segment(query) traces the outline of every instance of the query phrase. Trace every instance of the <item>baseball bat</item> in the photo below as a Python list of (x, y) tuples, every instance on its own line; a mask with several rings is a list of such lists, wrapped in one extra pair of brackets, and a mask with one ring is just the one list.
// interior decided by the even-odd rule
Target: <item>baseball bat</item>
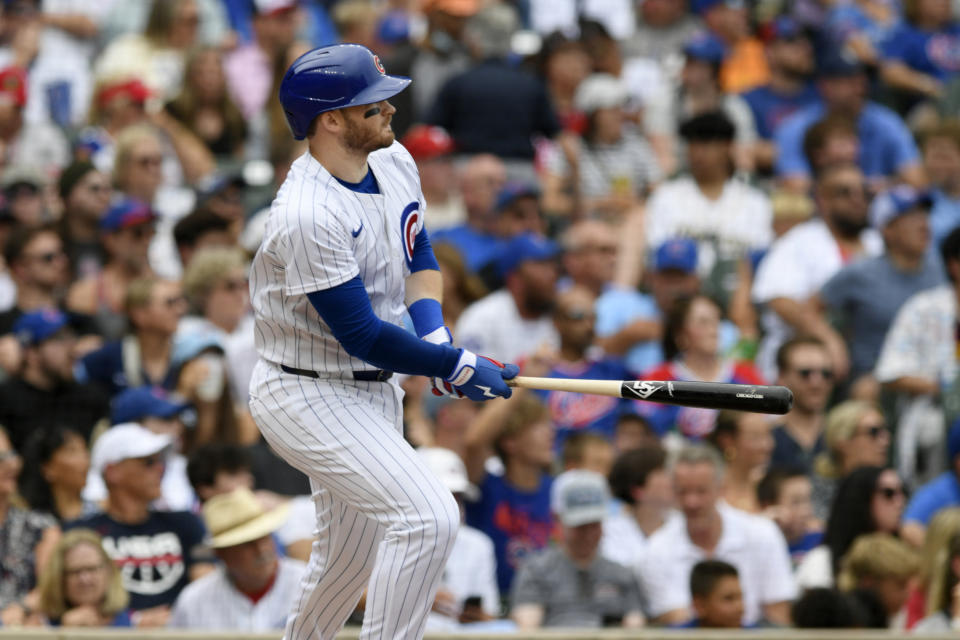
[(642, 400), (680, 406), (715, 409), (723, 409), (773, 414), (787, 414), (793, 405), (793, 395), (789, 388), (781, 386), (751, 385), (724, 383), (677, 381), (632, 380), (624, 381), (529, 377), (518, 376), (505, 382), (510, 386), (551, 391), (566, 391)]

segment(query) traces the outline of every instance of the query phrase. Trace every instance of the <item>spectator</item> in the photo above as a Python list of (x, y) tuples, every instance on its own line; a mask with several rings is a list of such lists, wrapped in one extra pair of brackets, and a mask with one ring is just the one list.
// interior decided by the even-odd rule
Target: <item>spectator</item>
[(622, 411), (617, 421), (613, 443), (615, 452), (620, 454), (637, 449), (660, 446), (660, 440), (647, 419), (633, 411), (631, 406)]
[[(187, 466), (187, 473), (190, 483), (200, 502), (204, 503), (214, 497), (240, 488), (251, 490), (260, 485), (255, 481), (253, 457), (248, 449), (233, 444), (211, 443), (199, 447), (190, 454)], [(265, 489), (258, 489), (255, 494), (266, 509), (286, 503), (288, 507), (288, 517), (275, 533), (276, 540), (281, 545), (286, 556), (306, 562), (308, 561), (314, 536), (313, 531), (316, 525), (315, 506), (308, 494), (290, 498)]]
[[(715, 301), (704, 295), (695, 295), (678, 301), (667, 315), (663, 344), (664, 363), (644, 372), (642, 377), (654, 380), (686, 380), (749, 384), (763, 384), (762, 379), (750, 362), (724, 357), (721, 353), (720, 333), (721, 329), (721, 310)], [(636, 401), (638, 412), (648, 418), (656, 431), (663, 435), (673, 430), (689, 439), (700, 439), (710, 435), (716, 424), (717, 410), (673, 406), (640, 401)]]
[(920, 568), (919, 557), (913, 549), (890, 534), (882, 533), (872, 533), (857, 538), (843, 560), (842, 569), (838, 577), (838, 585), (841, 590), (846, 591), (859, 588), (873, 591), (882, 603), (889, 621), (889, 627), (895, 629), (903, 629), (903, 608), (907, 600), (909, 583), (916, 578)]
[(960, 573), (957, 569), (960, 556), (960, 532), (955, 532), (944, 544), (937, 555), (938, 563), (932, 567), (931, 582), (926, 596), (927, 606), (926, 617), (913, 628), (914, 633), (950, 633), (953, 629), (953, 621), (960, 617), (960, 602), (957, 593), (957, 585), (960, 581)]
[(765, 516), (770, 518), (778, 525), (786, 540), (793, 567), (796, 568), (810, 550), (820, 545), (823, 538), (823, 531), (814, 517), (811, 498), (812, 489), (810, 481), (804, 470), (796, 467), (783, 467), (769, 469), (757, 486), (756, 497), (758, 505)]
[(157, 435), (134, 422), (111, 427), (95, 443), (92, 453), (92, 469), (102, 475), (107, 491), (103, 512), (80, 518), (67, 525), (69, 529), (91, 528), (103, 537), (105, 548), (115, 564), (121, 568), (124, 586), (130, 595), (130, 607), (152, 626), (163, 626), (169, 616), (169, 608), (186, 585), (211, 570), (211, 557), (204, 545), (205, 531), (202, 520), (191, 513), (183, 511), (155, 511), (149, 505), (162, 495), (161, 482), (165, 466), (164, 461), (172, 446), (169, 436)]
[(497, 234), (502, 238), (509, 238), (522, 233), (531, 233), (542, 235), (546, 234), (546, 225), (540, 206), (541, 190), (536, 182), (521, 180), (510, 180), (504, 184), (497, 197), (495, 209), (498, 215), (496, 227)]
[[(502, 594), (509, 594), (515, 571), (528, 555), (546, 547), (552, 534), (554, 525), (550, 510), (550, 490), (553, 480), (548, 471), (553, 460), (553, 444), (554, 430), (545, 407), (530, 394), (517, 391), (508, 402), (491, 405), (480, 413), (465, 435), (466, 449), (465, 463), (470, 481), (480, 489), (479, 500), (466, 504), (466, 523), (485, 533), (493, 540), (496, 553), (498, 588)], [(502, 475), (487, 472), (485, 465), (491, 446), (504, 467)]]
[(773, 190), (770, 197), (773, 214), (773, 229), (775, 239), (780, 238), (797, 225), (807, 221), (812, 217), (814, 210), (813, 200), (808, 195), (795, 193), (783, 189)]
[(478, 277), (468, 271), (464, 259), (456, 249), (447, 244), (439, 244), (434, 247), (434, 253), (440, 267), (444, 283), (442, 307), (445, 327), (455, 327), (462, 313), (468, 306), (484, 297), (487, 293), (486, 287)]
[(833, 586), (843, 561), (855, 540), (862, 535), (872, 533), (897, 534), (905, 502), (905, 496), (902, 482), (893, 469), (876, 466), (862, 466), (844, 477), (837, 490), (827, 522), (822, 545), (810, 551), (797, 569), (797, 582), (802, 588), (825, 587)]
[(864, 401), (851, 400), (838, 404), (827, 414), (824, 433), (825, 450), (814, 460), (813, 491), (814, 514), (822, 520), (830, 511), (838, 481), (860, 467), (885, 465), (887, 461), (891, 438), (884, 416), (876, 405)]
[(868, 68), (875, 68), (881, 60), (880, 51), (891, 28), (896, 26), (899, 18), (897, 9), (876, 0), (854, 0), (856, 1), (830, 7), (827, 14), (824, 37), (826, 45), (831, 46), (846, 55), (850, 55)]
[(465, 153), (493, 153), (517, 165), (520, 177), (531, 177), (534, 149), (531, 141), (535, 134), (550, 138), (558, 133), (559, 126), (545, 86), (540, 78), (512, 66), (506, 60), (510, 50), (510, 39), (519, 26), (515, 10), (510, 5), (493, 5), (482, 10), (468, 20), (464, 28), (463, 37), (474, 61), (466, 71), (447, 80), (442, 86), (426, 118), (428, 123), (440, 126), (449, 131), (459, 150)]
[(900, 117), (889, 109), (867, 99), (867, 80), (864, 68), (833, 53), (820, 64), (817, 83), (823, 101), (799, 111), (784, 121), (774, 136), (779, 153), (776, 164), (777, 174), (786, 186), (801, 192), (806, 190), (810, 183), (811, 172), (809, 164), (802, 156), (803, 137), (807, 129), (826, 114), (841, 113), (855, 119), (861, 144), (858, 164), (872, 185), (882, 186), (886, 180), (895, 179), (919, 188), (925, 181), (916, 146), (909, 131)]
[(23, 448), (24, 464), (20, 479), (20, 494), (32, 509), (52, 514), (61, 524), (98, 511), (97, 505), (83, 499), (82, 494), (90, 464), (90, 456), (85, 437), (72, 428), (64, 426), (53, 426), (33, 431)]
[(22, 365), (18, 373), (0, 384), (0, 424), (4, 425), (15, 448), (20, 452), (29, 434), (38, 428), (57, 425), (69, 425), (80, 433), (84, 439), (89, 439), (98, 423), (106, 417), (108, 412), (108, 399), (97, 387), (73, 379), (74, 360), (73, 352), (75, 340), (65, 314), (54, 309), (32, 311), (20, 317), (13, 328), (22, 353)]
[(902, 112), (924, 100), (935, 100), (941, 97), (944, 91), (944, 85), (955, 77), (958, 69), (956, 55), (947, 50), (942, 53), (936, 48), (957, 46), (960, 35), (960, 26), (954, 17), (951, 4), (947, 2), (935, 2), (920, 0), (908, 0), (903, 6), (903, 19), (886, 34), (881, 46), (880, 77), (889, 89), (903, 94)]
[(148, 249), (155, 232), (156, 212), (143, 203), (133, 199), (123, 198), (111, 206), (99, 223), (101, 243), (106, 255), (106, 262), (100, 271), (79, 279), (72, 284), (66, 297), (66, 308), (72, 312), (91, 316), (99, 333), (109, 339), (119, 339), (126, 329), (126, 319), (123, 313), (123, 301), (126, 290), (132, 281), (152, 274), (148, 259)]
[(571, 225), (564, 233), (561, 240), (563, 249), (562, 264), (565, 273), (573, 283), (590, 291), (593, 296), (598, 297), (602, 295), (608, 290), (618, 288), (614, 282), (618, 264), (619, 239), (615, 227), (610, 224), (595, 220), (585, 220)]
[(672, 2), (668, 0), (653, 0), (636, 5), (636, 29), (632, 36), (622, 42), (623, 51), (625, 58), (650, 59), (660, 65), (664, 65), (671, 58), (680, 54), (685, 43), (702, 28), (699, 19), (689, 11), (688, 2)]
[(915, 293), (938, 286), (944, 281), (942, 267), (936, 255), (930, 251), (929, 213), (932, 203), (929, 194), (918, 192), (908, 185), (901, 185), (874, 198), (870, 211), (872, 226), (882, 233), (885, 247), (884, 254), (846, 265), (826, 282), (820, 292), (819, 299), (826, 308), (828, 314), (837, 317), (850, 355), (850, 371), (851, 393), (856, 397), (874, 400), (880, 391), (872, 375), (884, 338), (899, 308)]
[(0, 334), (9, 334), (17, 320), (26, 313), (59, 306), (59, 295), (69, 276), (67, 257), (63, 249), (63, 243), (52, 226), (20, 226), (11, 232), (4, 246), (4, 259), (16, 286), (16, 300), (13, 307), (0, 314)]
[(932, 518), (926, 531), (920, 551), (921, 566), (918, 579), (911, 587), (912, 592), (906, 607), (907, 614), (906, 627), (910, 629), (918, 626), (923, 618), (936, 615), (943, 607), (952, 590), (949, 577), (952, 572), (945, 572), (942, 567), (953, 563), (948, 559), (944, 563), (945, 557), (953, 556), (950, 549), (952, 539), (960, 533), (960, 508), (948, 507), (941, 510)]
[(788, 16), (779, 16), (767, 25), (765, 31), (765, 52), (770, 74), (769, 81), (742, 94), (752, 113), (759, 138), (755, 150), (756, 166), (764, 171), (772, 169), (776, 155), (776, 148), (773, 142), (774, 133), (779, 125), (794, 112), (814, 104), (818, 99), (818, 95), (810, 79), (814, 70), (814, 50), (810, 37), (797, 21)]
[(110, 207), (111, 187), (108, 176), (98, 170), (88, 161), (77, 161), (63, 170), (59, 180), (59, 194), (63, 207), (60, 223), (60, 233), (69, 262), (73, 280), (80, 280), (97, 275), (105, 265), (107, 257), (100, 240), (100, 224)]
[(86, 529), (73, 529), (65, 534), (53, 550), (48, 565), (39, 578), (40, 610), (53, 626), (68, 627), (129, 627), (135, 625), (127, 607), (130, 597), (124, 587), (120, 570), (104, 550), (101, 537), (93, 531)]
[(769, 71), (762, 43), (752, 35), (749, 22), (750, 16), (747, 4), (734, 0), (699, 0), (691, 5), (695, 12), (699, 14), (709, 32), (718, 38), (731, 53), (721, 69), (721, 84), (723, 91), (731, 93), (739, 93), (763, 84), (769, 80)]
[(169, 391), (175, 388), (178, 372), (173, 365), (172, 355), (173, 337), (179, 321), (188, 305), (178, 282), (148, 277), (132, 280), (127, 287), (124, 305), (132, 332), (122, 340), (110, 342), (99, 349), (84, 356), (78, 364), (76, 372), (78, 380), (92, 382), (101, 386), (112, 396), (126, 388), (146, 385), (161, 386)]
[(778, 373), (777, 384), (788, 387), (793, 392), (794, 402), (790, 412), (772, 430), (774, 446), (771, 456), (771, 468), (798, 466), (808, 474), (813, 471), (814, 460), (825, 448), (823, 435), (826, 415), (826, 407), (833, 391), (834, 375), (829, 353), (821, 340), (815, 337), (802, 335), (790, 339), (783, 343), (777, 351), (776, 364)]
[(559, 341), (548, 313), (554, 304), (557, 273), (556, 257), (559, 249), (552, 241), (528, 232), (512, 238), (504, 248), (499, 265), (505, 281), (505, 287), (477, 301), (464, 310), (453, 332), (457, 343), (471, 350), (477, 350), (507, 362), (514, 361), (544, 344), (555, 346)]
[(753, 149), (757, 136), (756, 127), (749, 106), (739, 95), (725, 93), (720, 82), (721, 69), (728, 57), (729, 51), (723, 43), (708, 33), (701, 33), (691, 38), (684, 46), (684, 64), (677, 89), (660, 92), (652, 96), (645, 111), (644, 122), (654, 148), (670, 154), (669, 164), (662, 167), (665, 174), (672, 175), (677, 168), (684, 169), (690, 166), (689, 149), (677, 148), (677, 134), (687, 139), (682, 130), (685, 122), (706, 114), (721, 113), (730, 121), (731, 132), (727, 141), (733, 154), (727, 153), (734, 169), (749, 172), (753, 170)]
[(213, 497), (204, 504), (203, 517), (211, 536), (210, 543), (222, 565), (186, 586), (176, 599), (168, 625), (174, 628), (250, 632), (257, 632), (284, 628), (289, 610), (289, 604), (295, 596), (306, 568), (303, 562), (286, 558), (278, 558), (272, 533), (279, 528), (287, 516), (286, 504), (271, 510), (265, 510), (249, 490), (237, 489), (232, 492)]
[(463, 224), (450, 227), (432, 235), (434, 243), (438, 245), (445, 243), (453, 245), (460, 253), (469, 271), (475, 273), (496, 258), (500, 251), (500, 240), (496, 234), (496, 217), (494, 207), (497, 198), (506, 180), (506, 170), (502, 160), (491, 154), (479, 154), (471, 157), (462, 168), (459, 175), (460, 189), (466, 213), (466, 220)]
[(185, 271), (183, 282), (184, 292), (191, 306), (192, 313), (181, 320), (177, 332), (182, 335), (203, 331), (216, 335), (223, 347), (229, 380), (238, 405), (245, 407), (247, 403), (249, 381), (257, 356), (254, 342), (252, 314), (249, 307), (248, 265), (243, 252), (236, 248), (206, 248), (197, 252)]
[(575, 95), (581, 82), (591, 74), (591, 58), (582, 42), (573, 38), (558, 29), (546, 36), (537, 57), (537, 72), (544, 79), (553, 105), (561, 125), (566, 130), (576, 129), (583, 126), (582, 116), (575, 108)]
[(451, 155), (455, 149), (453, 140), (444, 128), (425, 125), (413, 126), (404, 136), (401, 142), (415, 160), (420, 178), (420, 183), (425, 201), (429, 203), (430, 211), (427, 222), (431, 232), (463, 224), (466, 219), (467, 213), (462, 197), (456, 187), (456, 170)]
[(247, 133), (247, 124), (242, 114), (227, 92), (226, 78), (219, 48), (202, 47), (191, 52), (185, 63), (184, 80), (173, 98), (165, 107), (167, 113), (198, 137), (211, 153), (223, 160), (237, 158), (242, 153)]
[(17, 478), (22, 467), (21, 458), (13, 448), (5, 430), (0, 426), (0, 548), (4, 549), (2, 574), (0, 578), (0, 623), (4, 626), (19, 625), (31, 619), (31, 611), (37, 608), (36, 578), (44, 571), (52, 552), (60, 537), (60, 530), (54, 518), (50, 515), (22, 507), (16, 498)]
[[(958, 363), (954, 347), (958, 300), (960, 296), (960, 227), (950, 233), (941, 245), (941, 255), (949, 284), (915, 294), (900, 308), (885, 338), (874, 373), (884, 390), (898, 395), (898, 421), (902, 426), (898, 431), (899, 460), (910, 463), (911, 471), (918, 453), (925, 455), (933, 468), (939, 471), (937, 453), (942, 447), (938, 431), (942, 430), (943, 409), (940, 403), (947, 401), (954, 395), (951, 389), (957, 379)], [(921, 439), (923, 424), (933, 425), (934, 438)]]
[(923, 543), (931, 520), (937, 513), (947, 508), (960, 507), (960, 420), (951, 426), (947, 439), (948, 469), (934, 479), (918, 488), (910, 500), (905, 510), (902, 536), (907, 542), (919, 548)]
[(743, 623), (750, 626), (762, 619), (772, 623), (787, 624), (790, 604), (796, 591), (790, 568), (790, 560), (782, 534), (772, 522), (727, 506), (719, 498), (725, 470), (719, 455), (707, 445), (691, 445), (677, 453), (672, 470), (674, 492), (683, 517), (670, 521), (651, 537), (640, 573), (643, 577), (645, 592), (650, 600), (650, 614), (656, 622), (664, 624), (684, 623), (692, 617), (688, 578), (693, 565), (709, 556), (730, 563), (738, 569), (743, 590), (744, 610)]
[(817, 175), (814, 193), (819, 216), (794, 228), (774, 243), (759, 265), (752, 289), (752, 301), (765, 306), (761, 322), (765, 332), (758, 356), (759, 368), (769, 378), (775, 378), (774, 357), (778, 348), (790, 337), (799, 333), (814, 335), (823, 341), (830, 352), (835, 376), (845, 378), (849, 366), (845, 346), (842, 339), (807, 302), (844, 265), (863, 256), (878, 255), (881, 251), (881, 238), (875, 230), (868, 228), (866, 188), (862, 171), (851, 163), (826, 167)]
[[(812, 124), (806, 131), (803, 137), (802, 152), (810, 166), (811, 174), (815, 176), (830, 165), (844, 163), (857, 165), (861, 146), (856, 120), (847, 114), (839, 111), (828, 113), (821, 119)], [(781, 189), (789, 193), (800, 193), (787, 185)]]
[(587, 78), (578, 86), (574, 102), (576, 109), (586, 117), (584, 138), (572, 137), (562, 140), (559, 152), (553, 155), (544, 180), (546, 209), (553, 214), (569, 216), (575, 219), (588, 215), (616, 218), (637, 205), (662, 176), (661, 169), (652, 149), (644, 137), (628, 125), (625, 107), (628, 98), (626, 88), (617, 77), (598, 73)]
[(752, 513), (757, 513), (762, 510), (757, 497), (757, 487), (768, 467), (773, 446), (773, 440), (770, 434), (770, 423), (766, 416), (754, 413), (727, 411), (721, 411), (718, 416), (715, 430), (710, 434), (709, 439), (723, 455), (727, 465), (723, 493), (723, 500), (731, 506)]
[[(444, 579), (438, 590), (427, 628), (440, 629), (456, 628), (458, 623), (467, 624), (495, 620), (500, 610), (500, 595), (497, 587), (496, 560), (493, 543), (485, 533), (461, 523), (444, 570)], [(451, 450), (434, 447), (422, 447), (417, 450), (428, 466), (454, 495), (463, 510), (463, 501), (471, 496), (476, 497), (476, 487), (470, 484), (463, 461)]]
[(668, 521), (676, 517), (673, 507), (673, 497), (669, 473), (666, 467), (666, 452), (658, 444), (647, 448), (624, 451), (617, 457), (609, 474), (609, 484), (614, 497), (621, 502), (619, 510), (604, 519), (601, 551), (605, 557), (635, 571), (640, 580), (639, 568), (642, 564), (650, 537)]
[(43, 224), (51, 219), (51, 215), (47, 208), (44, 196), (47, 188), (47, 181), (44, 175), (31, 167), (17, 164), (6, 167), (0, 179), (0, 189), (5, 200), (7, 214), (17, 223), (24, 226), (33, 227)]
[(742, 619), (744, 611), (743, 596), (737, 569), (728, 563), (718, 560), (703, 560), (693, 566), (690, 576), (690, 588), (692, 605), (695, 617), (681, 627), (688, 628), (715, 628), (738, 629), (743, 627)]
[(45, 173), (55, 173), (68, 163), (69, 155), (69, 147), (61, 131), (49, 123), (32, 123), (24, 121), (24, 109), (28, 98), (27, 75), (24, 67), (8, 65), (0, 69), (0, 144), (0, 167), (16, 166), (21, 167), (31, 167)]
[(223, 217), (206, 208), (199, 208), (177, 221), (173, 228), (173, 238), (176, 245), (180, 265), (185, 269), (189, 268), (195, 254), (204, 249), (221, 248), (234, 248), (237, 243), (237, 236), (233, 233), (231, 222)]
[(929, 220), (933, 246), (938, 248), (951, 230), (960, 224), (960, 156), (960, 120), (946, 119), (937, 126), (920, 134), (920, 145), (923, 156), (924, 169), (930, 182), (930, 192), (933, 202)]
[(561, 468), (565, 471), (575, 469), (581, 469), (598, 473), (606, 477), (609, 473), (613, 464), (614, 452), (610, 439), (593, 432), (584, 431), (571, 435), (565, 442), (561, 450), (560, 458)]
[(772, 240), (772, 212), (769, 200), (762, 192), (733, 177), (731, 158), (733, 127), (729, 119), (721, 113), (711, 112), (694, 117), (683, 124), (680, 134), (687, 141), (691, 175), (665, 182), (653, 192), (647, 206), (647, 244), (652, 250), (674, 237), (691, 237), (698, 241), (699, 249), (697, 270), (701, 277), (710, 278), (717, 295), (725, 302), (733, 297), (735, 289), (747, 283), (736, 276), (738, 263), (752, 251), (766, 248)]
[[(599, 357), (591, 353), (594, 337), (595, 314), (593, 294), (578, 285), (558, 294), (553, 311), (553, 323), (559, 338), (560, 346), (548, 377), (587, 379), (625, 379), (629, 376), (619, 360)], [(616, 420), (625, 401), (614, 398), (578, 393), (537, 391), (538, 395), (547, 407), (556, 430), (555, 447), (558, 452), (568, 438), (577, 433), (591, 432), (612, 440)]]
[[(792, 607), (792, 617), (795, 627), (799, 629), (882, 628), (886, 626), (881, 604), (877, 602), (875, 596), (863, 596), (860, 592), (845, 593), (833, 588), (813, 588), (805, 590), (802, 596), (795, 601)], [(874, 617), (883, 618), (876, 624), (872, 624)], [(877, 615), (873, 615), (874, 609), (880, 609)]]
[(549, 627), (595, 628), (603, 626), (641, 627), (644, 621), (638, 585), (628, 569), (605, 558), (598, 553), (609, 496), (604, 478), (596, 473), (574, 469), (558, 476), (551, 492), (551, 508), (560, 523), (560, 542), (557, 547), (548, 549), (525, 559), (518, 572), (511, 596), (511, 616), (521, 630)]

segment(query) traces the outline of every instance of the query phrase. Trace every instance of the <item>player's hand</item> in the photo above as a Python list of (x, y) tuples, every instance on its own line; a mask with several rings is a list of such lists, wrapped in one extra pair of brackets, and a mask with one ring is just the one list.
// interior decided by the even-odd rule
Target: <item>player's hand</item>
[(520, 372), (516, 364), (503, 364), (484, 356), (479, 356), (463, 348), (458, 362), (453, 372), (445, 381), (450, 383), (459, 392), (468, 398), (475, 401), (483, 401), (498, 397), (509, 398), (512, 394), (512, 390), (504, 381), (513, 378)]
[[(451, 396), (457, 398), (462, 398), (465, 396), (453, 387), (453, 385), (442, 378), (438, 377), (430, 378), (431, 389), (431, 393), (436, 396)], [(426, 341), (435, 344), (448, 344), (452, 343), (452, 337), (451, 333), (447, 327), (444, 326), (422, 337)]]

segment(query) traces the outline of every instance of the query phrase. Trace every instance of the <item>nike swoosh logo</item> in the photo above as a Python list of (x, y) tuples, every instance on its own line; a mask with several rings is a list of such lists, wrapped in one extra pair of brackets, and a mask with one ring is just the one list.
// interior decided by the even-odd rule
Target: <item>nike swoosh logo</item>
[(356, 230), (352, 230), (351, 233), (354, 238), (358, 237), (361, 232), (363, 228), (363, 223), (361, 223), (360, 228), (359, 226)]

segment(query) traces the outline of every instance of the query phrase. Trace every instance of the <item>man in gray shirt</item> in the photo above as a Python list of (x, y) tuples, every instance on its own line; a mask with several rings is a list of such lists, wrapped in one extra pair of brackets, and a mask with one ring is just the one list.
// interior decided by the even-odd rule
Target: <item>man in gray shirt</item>
[(557, 477), (551, 490), (551, 508), (560, 524), (561, 540), (558, 545), (544, 550), (524, 560), (515, 579), (511, 601), (511, 616), (521, 630), (545, 627), (592, 628), (604, 626), (640, 627), (644, 624), (639, 587), (630, 569), (599, 556), (599, 545), (602, 534), (602, 522), (608, 511), (609, 493), (605, 479), (600, 474), (583, 470), (570, 470)]

